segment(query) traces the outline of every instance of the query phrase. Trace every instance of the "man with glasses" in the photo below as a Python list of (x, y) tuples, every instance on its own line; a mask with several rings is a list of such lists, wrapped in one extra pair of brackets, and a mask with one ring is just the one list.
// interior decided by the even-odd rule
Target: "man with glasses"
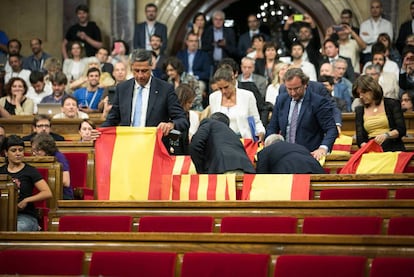
[(260, 22), (256, 16), (255, 14), (250, 14), (247, 18), (248, 31), (242, 34), (239, 39), (238, 46), (239, 54), (243, 57), (247, 55), (247, 54), (256, 50), (252, 48), (252, 40), (254, 35), (259, 34), (263, 35), (265, 39), (265, 41), (269, 41), (269, 36), (261, 31), (260, 28)]
[(308, 149), (310, 153), (315, 159), (319, 160), (331, 151), (338, 133), (334, 118), (333, 107), (329, 99), (320, 95), (312, 90), (314, 87), (308, 86), (309, 77), (305, 75), (301, 69), (297, 68), (290, 68), (285, 75), (285, 85), (287, 92), (279, 95), (273, 110), (272, 116), (266, 131), (266, 136), (273, 134), (281, 134), (289, 143), (296, 143), (302, 145)]
[(22, 138), (25, 141), (31, 141), (31, 140), (36, 134), (41, 133), (45, 133), (51, 135), (55, 141), (65, 141), (64, 137), (55, 133), (51, 132), (51, 123), (50, 119), (48, 115), (40, 114), (34, 117), (32, 125), (33, 131), (31, 134)]
[(117, 126), (157, 127), (160, 128), (166, 137), (174, 128), (183, 133), (189, 128), (189, 122), (184, 111), (179, 102), (173, 86), (166, 82), (151, 75), (152, 59), (152, 55), (150, 51), (139, 49), (132, 52), (131, 63), (131, 71), (135, 77), (122, 83), (117, 86), (114, 97), (112, 107), (102, 127)]

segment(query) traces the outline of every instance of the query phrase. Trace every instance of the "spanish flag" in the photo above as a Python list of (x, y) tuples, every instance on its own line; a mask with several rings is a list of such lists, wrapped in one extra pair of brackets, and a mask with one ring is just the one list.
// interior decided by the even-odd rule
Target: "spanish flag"
[(340, 172), (340, 174), (372, 174), (379, 173), (377, 174), (394, 173), (400, 173), (404, 172), (405, 167), (410, 161), (414, 153), (412, 152), (383, 152), (382, 147), (373, 140), (371, 140), (362, 147), (357, 152), (353, 154), (351, 158), (345, 165)]
[(163, 175), (163, 181), (162, 200), (216, 200), (220, 201), (229, 200), (236, 200), (236, 189), (235, 174), (195, 174), (191, 175)]
[(259, 150), (259, 143), (254, 141), (251, 139), (242, 139), (244, 138), (240, 139), (245, 149), (247, 155), (252, 163), (256, 162), (255, 161), (256, 155)]
[(154, 127), (138, 128), (137, 127), (116, 127), (100, 128), (101, 135), (97, 140), (95, 144), (95, 158), (97, 189), (97, 195), (99, 200), (159, 200), (161, 196), (162, 175), (172, 173), (174, 162), (162, 142), (162, 132)]
[(335, 141), (330, 155), (337, 156), (343, 156), (350, 157), (351, 150), (353, 139), (351, 136), (348, 136), (341, 134)]
[(255, 200), (259, 201), (274, 200), (309, 200), (310, 190), (310, 175), (308, 174), (244, 174), (243, 181), (242, 200)]

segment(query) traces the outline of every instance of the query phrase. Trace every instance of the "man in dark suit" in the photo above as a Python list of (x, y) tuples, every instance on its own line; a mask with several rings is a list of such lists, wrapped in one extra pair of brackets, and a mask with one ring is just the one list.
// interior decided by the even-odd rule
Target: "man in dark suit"
[(102, 127), (115, 126), (151, 126), (160, 128), (165, 136), (169, 134), (171, 130), (175, 129), (183, 132), (190, 126), (185, 113), (179, 102), (172, 85), (166, 82), (151, 76), (152, 57), (151, 52), (142, 49), (138, 49), (133, 52), (131, 59), (132, 64), (131, 68), (134, 78), (119, 84), (116, 88), (112, 107)]
[(191, 32), (187, 34), (186, 43), (187, 49), (179, 51), (176, 56), (181, 60), (184, 66), (186, 72), (195, 76), (199, 80), (203, 80), (207, 85), (210, 77), (212, 63), (208, 54), (205, 52), (198, 49), (198, 36), (194, 33)]
[(146, 21), (140, 23), (136, 25), (134, 33), (133, 43), (134, 49), (142, 48), (141, 49), (151, 50), (150, 39), (153, 34), (156, 34), (162, 38), (163, 43), (161, 47), (162, 54), (165, 50), (168, 42), (167, 37), (167, 29), (166, 25), (156, 21), (157, 14), (158, 8), (154, 3), (148, 3), (145, 7)]
[(197, 132), (193, 136), (190, 145), (190, 152), (191, 158), (199, 174), (218, 174), (238, 171), (248, 173), (255, 173), (253, 166), (248, 157), (239, 137), (235, 134), (233, 130), (229, 128), (229, 118), (223, 113), (218, 112), (213, 114), (212, 114), (210, 118), (205, 119), (201, 122)]
[(239, 36), (238, 48), (240, 56), (243, 57), (254, 50), (252, 47), (252, 39), (254, 35), (259, 34), (263, 35), (265, 39), (265, 41), (269, 41), (270, 39), (268, 35), (264, 33), (260, 30), (260, 22), (255, 14), (250, 14), (247, 18), (248, 31)]
[(95, 55), (96, 57), (100, 62), (101, 64), (101, 72), (107, 72), (112, 75), (113, 71), (113, 65), (110, 63), (106, 62), (108, 58), (109, 54), (109, 50), (107, 48), (103, 47), (100, 47)]
[(216, 66), (223, 58), (230, 57), (237, 59), (239, 58), (238, 52), (234, 30), (232, 28), (224, 27), (225, 16), (224, 12), (220, 11), (215, 11), (212, 18), (213, 22), (212, 26), (210, 26), (204, 31), (201, 39), (202, 41), (202, 50), (207, 52)]
[(288, 93), (281, 94), (279, 95), (273, 110), (272, 116), (266, 131), (266, 135), (276, 134), (280, 134), (291, 143), (296, 143), (305, 146), (315, 159), (319, 160), (329, 152), (330, 152), (338, 134), (333, 114), (333, 109), (330, 100), (315, 93), (308, 87), (309, 77), (305, 75), (301, 69), (295, 68), (290, 68), (285, 75), (285, 85)]
[(406, 40), (407, 36), (413, 34), (414, 32), (413, 28), (414, 12), (414, 2), (413, 0), (410, 4), (410, 11), (412, 19), (401, 24), (399, 31), (398, 37), (396, 41), (396, 46), (400, 53), (401, 55), (403, 49), (406, 44)]
[(307, 149), (302, 145), (285, 142), (283, 137), (280, 135), (272, 134), (265, 139), (265, 148), (258, 153), (258, 160), (256, 166), (256, 173), (267, 174), (324, 174), (325, 172), (318, 161), (312, 157)]

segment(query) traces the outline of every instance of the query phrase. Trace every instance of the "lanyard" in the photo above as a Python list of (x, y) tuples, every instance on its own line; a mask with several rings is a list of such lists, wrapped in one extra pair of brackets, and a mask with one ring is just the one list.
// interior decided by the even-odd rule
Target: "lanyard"
[(89, 93), (87, 89), (85, 91), (85, 99), (86, 105), (90, 108), (94, 101), (98, 92), (98, 91), (97, 89), (94, 93), (93, 91), (93, 96), (90, 102), (88, 100), (88, 93)]

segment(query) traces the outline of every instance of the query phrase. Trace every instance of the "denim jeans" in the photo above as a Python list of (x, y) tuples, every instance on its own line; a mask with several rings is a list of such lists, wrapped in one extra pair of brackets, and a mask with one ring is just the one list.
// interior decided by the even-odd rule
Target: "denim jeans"
[(18, 214), (17, 219), (17, 231), (39, 231), (39, 227), (38, 222), (36, 218), (27, 214)]

